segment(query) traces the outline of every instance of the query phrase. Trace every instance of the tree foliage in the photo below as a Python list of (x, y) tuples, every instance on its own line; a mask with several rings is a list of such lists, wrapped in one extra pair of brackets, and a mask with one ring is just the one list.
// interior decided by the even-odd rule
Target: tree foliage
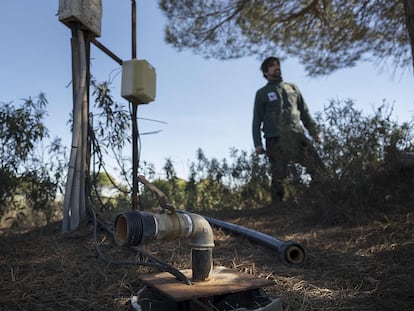
[[(189, 175), (187, 180), (180, 179), (176, 175), (172, 159), (167, 159), (164, 168), (166, 179), (155, 179), (153, 182), (167, 196), (169, 203), (178, 209), (183, 209), (191, 211), (201, 211), (221, 209), (236, 209), (256, 208), (270, 203), (270, 198), (269, 194), (270, 188), (269, 164), (264, 157), (260, 157), (254, 153), (249, 155), (246, 151), (241, 151), (231, 148), (229, 160), (225, 159), (219, 160), (215, 158), (208, 159), (201, 148), (196, 151), (196, 161), (190, 163), (189, 168)], [(153, 195), (148, 189), (144, 188), (141, 194), (141, 200), (143, 207), (152, 208), (156, 207), (158, 203)]]
[[(405, 173), (398, 164), (404, 153), (414, 153), (414, 137), (412, 123), (399, 124), (392, 120), (392, 108), (384, 102), (374, 111), (374, 115), (364, 116), (362, 112), (356, 109), (353, 100), (332, 100), (322, 113), (317, 116), (316, 120), (321, 130), (322, 142), (318, 147), (318, 151), (326, 166), (325, 179), (311, 181), (299, 164), (292, 163), (289, 177), (285, 181), (287, 191), (286, 204), (301, 204), (309, 207), (309, 218), (320, 223), (341, 223), (363, 219), (362, 213), (383, 212), (388, 208), (404, 204), (413, 200), (412, 189), (414, 182), (413, 173)], [(166, 196), (168, 202), (176, 208), (197, 212), (219, 209), (251, 209), (270, 204), (270, 184), (269, 163), (266, 157), (234, 149), (230, 149), (230, 156), (226, 159), (208, 158), (200, 148), (196, 153), (196, 160), (190, 163), (188, 180), (177, 178), (173, 160), (168, 157), (163, 168), (165, 178), (155, 178), (156, 174), (153, 164), (144, 162), (139, 168), (140, 172), (153, 182)], [(117, 193), (101, 202), (106, 210), (119, 211), (131, 208), (130, 187), (122, 186)], [(161, 208), (152, 190), (140, 185), (140, 208), (148, 210)], [(104, 84), (97, 94), (107, 102), (101, 107), (107, 107), (103, 116), (112, 113), (115, 108)], [(125, 128), (119, 127), (117, 131), (125, 132), (114, 137), (123, 140), (128, 139)], [(99, 153), (99, 142), (93, 149)], [(99, 132), (103, 122), (93, 132)], [(99, 170), (91, 172), (99, 177)], [(100, 155), (94, 163), (102, 161)], [(113, 144), (122, 147), (121, 141)], [(101, 142), (105, 140), (105, 135), (101, 135)], [(94, 199), (98, 199), (99, 191), (97, 191)], [(126, 121), (128, 116), (124, 110)]]
[(116, 152), (120, 152), (124, 148), (125, 144), (131, 142), (131, 138), (128, 131), (131, 126), (131, 120), (128, 112), (123, 105), (113, 100), (111, 93), (110, 82), (106, 81), (98, 83), (98, 82), (92, 79), (91, 84), (93, 89), (92, 94), (94, 98), (94, 106), (97, 110), (97, 114), (94, 115), (94, 130), (99, 138), (102, 146), (116, 150)]
[(160, 7), (168, 19), (168, 23), (165, 29), (166, 41), (179, 49), (188, 48), (207, 57), (214, 57), (222, 60), (252, 55), (264, 57), (271, 54), (284, 58), (288, 56), (297, 57), (311, 76), (327, 74), (341, 68), (354, 66), (359, 62), (373, 55), (376, 60), (390, 60), (396, 66), (406, 67), (413, 63), (413, 56), (410, 52), (410, 44), (414, 48), (414, 7), (409, 0), (381, 0), (377, 1), (367, 0), (294, 0), (286, 1), (264, 0), (259, 1), (239, 0), (188, 0), (184, 1), (168, 0), (160, 0)]
[(51, 208), (59, 189), (62, 185), (63, 173), (65, 166), (65, 151), (59, 138), (55, 138), (46, 145), (45, 141), (50, 138), (48, 130), (43, 122), (46, 114), (47, 99), (42, 92), (35, 98), (27, 98), (20, 106), (12, 103), (1, 103), (0, 110), (0, 146), (1, 150), (0, 159), (0, 216), (11, 210), (18, 210), (26, 206), (45, 212), (48, 221), (50, 219)]
[[(331, 100), (323, 112), (319, 114), (316, 119), (321, 129), (322, 142), (318, 147), (318, 151), (326, 166), (326, 172), (322, 179), (308, 180), (299, 166), (292, 163), (290, 176), (284, 181), (288, 192), (284, 205), (307, 205), (307, 217), (311, 222), (321, 224), (342, 224), (363, 221), (366, 216), (373, 213), (386, 214), (390, 209), (401, 208), (410, 208), (414, 196), (412, 190), (414, 186), (413, 163), (409, 166), (405, 166), (402, 161), (405, 154), (414, 154), (414, 134), (411, 121), (399, 125), (392, 117), (392, 106), (384, 102), (369, 115), (365, 115), (355, 107), (353, 100)], [(165, 193), (169, 201), (175, 208), (204, 213), (202, 212), (220, 209), (237, 210), (258, 208), (270, 203), (270, 185), (269, 164), (267, 158), (231, 148), (229, 159), (208, 159), (200, 148), (196, 153), (196, 160), (189, 164), (189, 175), (187, 180), (177, 178), (172, 160), (168, 159), (164, 167), (166, 179), (157, 179), (153, 182)], [(143, 209), (159, 207), (153, 195), (145, 189), (141, 196)]]
[(48, 135), (47, 131), (42, 121), (46, 113), (45, 108), (47, 101), (44, 94), (40, 94), (36, 101), (29, 97), (20, 107), (16, 107), (11, 103), (2, 103), (0, 113), (0, 125), (1, 153), (0, 164), (2, 168), (9, 169), (13, 171), (17, 171), (20, 165), (28, 159), (34, 147), (34, 143), (41, 141), (44, 137)]
[[(352, 100), (332, 100), (316, 118), (321, 130), (322, 142), (318, 150), (326, 166), (326, 175), (324, 180), (307, 181), (300, 168), (292, 163), (290, 177), (285, 181), (287, 188), (286, 204), (301, 204), (309, 207), (309, 219), (321, 223), (344, 223), (363, 219), (363, 213), (384, 212), (396, 206), (405, 206), (414, 199), (412, 189), (414, 185), (413, 170), (402, 165), (401, 160), (405, 154), (414, 154), (414, 136), (412, 123), (399, 124), (392, 120), (392, 108), (384, 102), (375, 110), (373, 115), (366, 116), (356, 108)], [(43, 121), (47, 99), (42, 94), (34, 99), (27, 99), (19, 106), (4, 102), (0, 107), (0, 140), (2, 151), (0, 158), (0, 215), (11, 209), (19, 209), (22, 202), (33, 209), (44, 211), (49, 220), (52, 205), (62, 181), (62, 173), (65, 169), (64, 151), (58, 138), (44, 148), (43, 144), (49, 135)], [(165, 178), (154, 179), (155, 171), (152, 163), (145, 163), (140, 169), (167, 197), (167, 201), (176, 208), (197, 212), (219, 209), (239, 210), (257, 208), (270, 203), (270, 183), (268, 158), (232, 148), (227, 159), (208, 158), (200, 148), (196, 153), (196, 160), (190, 163), (188, 180), (177, 178), (173, 160), (168, 158), (163, 168)], [(122, 185), (112, 193), (111, 185), (118, 187), (113, 178), (99, 171), (93, 171), (97, 191), (90, 198), (95, 202), (100, 201), (104, 210), (120, 211), (131, 208), (130, 190)], [(145, 210), (159, 207), (156, 197), (146, 187), (141, 187), (140, 206)], [(104, 187), (108, 189), (111, 197), (100, 199)], [(100, 155), (96, 162), (102, 160)], [(100, 149), (95, 145), (95, 151)]]
[(327, 167), (328, 176), (325, 182), (311, 186), (301, 201), (305, 204), (313, 205), (314, 218), (321, 222), (336, 224), (351, 222), (362, 220), (367, 213), (388, 213), (390, 209), (399, 207), (406, 208), (412, 208), (410, 202), (414, 199), (412, 189), (414, 185), (414, 163), (405, 163), (404, 159), (409, 155), (414, 155), (414, 135), (412, 122), (405, 122), (399, 125), (392, 117), (392, 107), (384, 102), (375, 110), (373, 115), (366, 116), (361, 111), (356, 109), (353, 100), (332, 100), (323, 113), (317, 117), (324, 143), (320, 147), (320, 152)]

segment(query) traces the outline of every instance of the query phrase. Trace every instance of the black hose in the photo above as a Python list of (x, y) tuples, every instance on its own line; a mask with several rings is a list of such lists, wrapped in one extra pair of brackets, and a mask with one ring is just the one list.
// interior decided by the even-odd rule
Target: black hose
[(304, 247), (300, 244), (295, 242), (289, 241), (285, 242), (260, 232), (237, 225), (215, 219), (209, 217), (203, 216), (210, 224), (217, 227), (245, 237), (251, 240), (259, 243), (269, 248), (277, 251), (280, 258), (285, 264), (298, 265), (302, 264), (306, 257), (306, 253)]

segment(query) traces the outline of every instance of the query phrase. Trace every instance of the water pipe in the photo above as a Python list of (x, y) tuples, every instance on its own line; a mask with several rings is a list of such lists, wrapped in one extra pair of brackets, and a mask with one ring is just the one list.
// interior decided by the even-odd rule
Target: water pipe
[(291, 241), (282, 241), (270, 236), (257, 231), (253, 230), (234, 224), (222, 221), (212, 218), (204, 216), (205, 219), (212, 225), (217, 227), (245, 237), (251, 240), (259, 243), (278, 252), (280, 258), (284, 263), (294, 265), (299, 265), (303, 263), (306, 257), (306, 253), (304, 248), (301, 244)]
[(73, 121), (73, 128), (71, 149), (68, 174), (65, 193), (63, 211), (62, 231), (64, 232), (77, 229), (80, 220), (79, 218), (84, 215), (85, 205), (85, 199), (80, 192), (83, 184), (82, 174), (83, 166), (81, 156), (82, 143), (87, 143), (82, 141), (82, 108), (87, 92), (87, 69), (86, 52), (83, 32), (78, 24), (73, 30), (73, 34), (76, 34), (77, 41), (73, 38), (72, 43), (73, 48), (77, 53), (78, 58), (74, 57), (74, 98)]
[(212, 268), (212, 249), (214, 246), (214, 238), (213, 231), (208, 221), (203, 217), (194, 213), (183, 212), (160, 214), (155, 214), (134, 210), (121, 213), (116, 217), (114, 227), (114, 237), (117, 244), (121, 246), (136, 246), (148, 243), (154, 240), (163, 240), (190, 239), (192, 271), (192, 278), (194, 282), (201, 282), (207, 279)]

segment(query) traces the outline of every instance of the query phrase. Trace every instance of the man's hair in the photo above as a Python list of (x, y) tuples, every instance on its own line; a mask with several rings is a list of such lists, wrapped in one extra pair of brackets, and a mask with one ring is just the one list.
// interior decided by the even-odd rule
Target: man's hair
[(266, 78), (265, 73), (271, 65), (272, 64), (276, 61), (280, 66), (280, 59), (276, 57), (273, 56), (266, 58), (262, 63), (260, 68), (262, 72), (264, 77)]

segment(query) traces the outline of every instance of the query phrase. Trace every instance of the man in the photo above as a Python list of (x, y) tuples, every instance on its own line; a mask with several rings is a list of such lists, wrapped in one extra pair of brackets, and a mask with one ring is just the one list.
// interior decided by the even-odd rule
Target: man
[[(305, 166), (310, 174), (314, 175), (323, 165), (311, 141), (306, 137), (304, 127), (306, 128), (309, 134), (316, 142), (320, 142), (317, 127), (310, 114), (307, 106), (298, 88), (295, 84), (283, 82), (281, 72), (280, 60), (276, 57), (269, 57), (262, 62), (261, 69), (263, 76), (269, 81), (266, 85), (257, 91), (255, 99), (252, 129), (254, 145), (257, 154), (266, 153), (269, 158), (271, 166), (272, 186), (271, 184), (272, 205), (277, 205), (282, 201), (285, 193), (283, 183), (288, 174), (289, 163), (294, 162)], [(263, 132), (266, 144), (264, 149), (262, 142), (261, 131)]]

